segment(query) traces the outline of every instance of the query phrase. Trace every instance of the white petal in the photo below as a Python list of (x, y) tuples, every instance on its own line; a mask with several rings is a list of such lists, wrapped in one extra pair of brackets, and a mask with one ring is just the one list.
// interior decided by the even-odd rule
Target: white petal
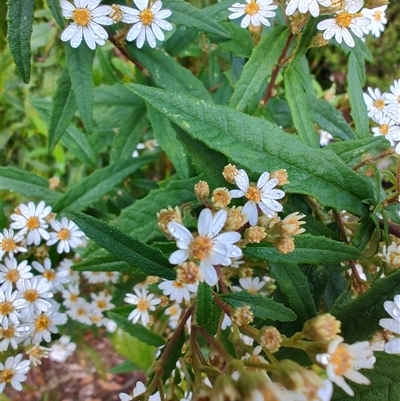
[[(95, 50), (96, 46), (96, 43), (93, 36), (88, 28), (83, 28), (83, 35), (86, 43), (91, 50)], [(59, 245), (60, 247), (60, 244)]]
[(225, 224), (227, 217), (227, 211), (225, 210), (220, 210), (214, 215), (210, 229), (209, 233), (209, 237), (213, 237), (217, 236)]
[(246, 193), (249, 187), (249, 178), (246, 172), (242, 169), (240, 169), (235, 177), (235, 182), (239, 189)]
[(156, 1), (151, 7), (150, 9), (153, 14), (155, 14), (159, 11), (161, 10), (162, 6), (162, 2), (160, 1)]
[(189, 243), (193, 240), (193, 236), (189, 230), (187, 228), (180, 224), (175, 222), (169, 222), (167, 226), (169, 232), (175, 239)]
[(240, 190), (230, 190), (229, 193), (230, 194), (232, 198), (239, 198), (244, 196), (245, 194), (246, 193)]
[(170, 255), (169, 260), (170, 263), (175, 265), (176, 264), (182, 263), (183, 261), (187, 260), (188, 256), (189, 256), (188, 251), (184, 250), (177, 250)]
[(204, 208), (201, 212), (199, 216), (198, 223), (198, 232), (200, 236), (206, 236), (210, 233), (213, 221), (212, 213), (210, 209)]
[(158, 26), (157, 24), (153, 23), (151, 24), (151, 28), (153, 32), (155, 37), (160, 41), (164, 41), (165, 37), (162, 31)]
[(254, 202), (248, 201), (244, 206), (242, 210), (242, 214), (245, 215), (247, 215), (249, 223), (253, 226), (256, 225), (258, 218), (258, 211), (256, 206)]
[(160, 11), (154, 16), (156, 20), (168, 18), (172, 13), (170, 10), (166, 9), (161, 11)]
[(139, 49), (143, 47), (145, 40), (145, 30), (143, 27), (140, 31), (136, 41), (136, 45)]
[[(128, 32), (126, 39), (128, 42), (135, 40), (139, 35), (142, 29), (142, 24), (143, 23), (139, 22), (138, 23), (132, 26)], [(127, 22), (126, 20), (125, 22)]]
[(155, 19), (154, 21), (154, 25), (155, 24), (160, 27), (160, 28), (164, 30), (170, 31), (174, 28), (173, 27), (168, 21), (166, 21), (159, 19)]
[(241, 234), (237, 232), (226, 232), (217, 236), (214, 240), (214, 241), (227, 244), (232, 244), (238, 242), (241, 238)]
[(400, 354), (400, 338), (396, 338), (389, 341), (389, 342), (385, 344), (385, 352), (387, 352), (389, 354)]
[(77, 31), (77, 24), (73, 23), (65, 28), (61, 35), (61, 40), (65, 42), (69, 41), (75, 34)]
[(204, 280), (208, 285), (212, 286), (216, 285), (218, 281), (218, 277), (215, 269), (212, 265), (207, 263), (203, 260), (200, 265), (201, 272)]
[(142, 11), (147, 8), (148, 4), (148, 0), (134, 0), (134, 2), (137, 7), (140, 11)]
[(386, 318), (384, 319), (380, 319), (379, 324), (379, 325), (387, 330), (394, 332), (392, 333), (400, 334), (400, 322), (393, 319)]

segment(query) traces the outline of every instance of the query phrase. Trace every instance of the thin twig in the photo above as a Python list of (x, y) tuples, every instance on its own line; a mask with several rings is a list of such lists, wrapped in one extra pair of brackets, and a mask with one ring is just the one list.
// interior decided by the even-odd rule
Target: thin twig
[(215, 304), (221, 308), (223, 312), (224, 312), (229, 316), (231, 316), (231, 311), (228, 305), (223, 302), (219, 297), (218, 295), (214, 293), (213, 295)]
[(217, 274), (219, 281), (222, 294), (223, 293), (227, 293), (227, 289), (223, 280), (224, 279), (221, 267), (220, 265), (215, 265), (214, 267), (217, 273)]
[(391, 156), (394, 152), (394, 150), (392, 149), (388, 149), (390, 150), (385, 151), (374, 157), (367, 157), (356, 165), (351, 168), (355, 171), (356, 171), (368, 163)]

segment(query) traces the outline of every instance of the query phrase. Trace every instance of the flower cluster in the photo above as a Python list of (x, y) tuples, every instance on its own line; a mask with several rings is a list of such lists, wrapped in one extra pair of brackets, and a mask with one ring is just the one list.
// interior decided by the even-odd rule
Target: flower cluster
[(386, 92), (382, 93), (378, 88), (368, 88), (368, 93), (364, 93), (364, 100), (367, 106), (368, 111), (368, 115), (378, 126), (372, 128), (373, 136), (384, 136), (394, 148), (396, 153), (400, 155), (400, 79), (394, 81), (390, 88), (390, 92)]
[(162, 42), (165, 38), (163, 30), (170, 31), (174, 27), (168, 22), (164, 20), (171, 15), (171, 11), (166, 9), (162, 10), (162, 1), (149, 2), (148, 0), (134, 0), (135, 8), (117, 5), (100, 5), (101, 0), (74, 0), (74, 5), (66, 0), (61, 0), (62, 13), (65, 18), (73, 21), (62, 33), (61, 40), (70, 43), (73, 48), (79, 47), (83, 39), (89, 48), (93, 50), (99, 45), (104, 45), (109, 36), (108, 31), (102, 27), (112, 25), (121, 21), (128, 24), (133, 24), (126, 36), (127, 41), (136, 41), (137, 48), (142, 48), (146, 40), (152, 48), (156, 48), (156, 39)]

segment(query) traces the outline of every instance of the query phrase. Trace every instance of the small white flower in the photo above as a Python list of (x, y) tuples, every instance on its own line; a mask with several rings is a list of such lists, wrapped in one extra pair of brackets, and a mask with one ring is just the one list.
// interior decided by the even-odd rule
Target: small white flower
[(4, 228), (3, 233), (0, 233), (0, 258), (2, 258), (7, 252), (10, 259), (14, 256), (14, 253), (23, 252), (27, 252), (26, 248), (22, 246), (23, 244), (24, 237), (22, 234), (18, 233), (14, 235), (13, 229), (8, 229)]
[(11, 228), (19, 230), (17, 235), (25, 235), (27, 232), (27, 237), (26, 244), (29, 245), (33, 244), (37, 246), (40, 244), (41, 238), (48, 240), (50, 236), (46, 230), (48, 225), (45, 219), (49, 216), (52, 210), (50, 206), (45, 207), (45, 202), (41, 201), (36, 208), (34, 202), (29, 202), (28, 205), (22, 204), (18, 207), (19, 212), (11, 215), (10, 218), (14, 221), (10, 226)]
[(102, 311), (113, 309), (115, 305), (111, 303), (112, 296), (104, 291), (102, 291), (98, 294), (91, 293), (91, 296), (93, 300), (92, 303), (93, 308)]
[(173, 26), (167, 21), (164, 20), (171, 15), (171, 11), (167, 9), (161, 10), (162, 6), (162, 1), (156, 1), (149, 4), (148, 0), (133, 0), (138, 10), (128, 7), (120, 6), (120, 8), (123, 13), (122, 21), (126, 23), (132, 23), (133, 25), (128, 32), (126, 39), (128, 42), (136, 40), (136, 46), (141, 49), (146, 39), (152, 49), (156, 47), (156, 39), (160, 41), (165, 41), (165, 36), (161, 29), (168, 31), (172, 30)]
[(69, 310), (66, 311), (67, 315), (74, 320), (75, 320), (83, 324), (90, 325), (92, 324), (92, 320), (91, 320), (90, 316), (93, 310), (93, 308), (92, 304), (88, 303), (84, 298), (79, 298), (77, 302), (76, 303), (71, 305)]
[[(138, 381), (137, 381), (134, 389), (133, 390), (132, 395), (131, 395), (124, 393), (120, 393), (119, 395), (120, 401), (129, 401), (138, 396), (142, 394), (146, 391), (146, 387), (145, 386), (142, 382)], [(152, 395), (149, 397), (149, 401), (161, 401), (161, 398), (159, 392), (156, 392), (156, 393)]]
[(381, 32), (385, 31), (385, 27), (387, 20), (385, 14), (388, 5), (384, 5), (373, 9), (369, 9), (365, 8), (362, 11), (363, 16), (368, 18), (371, 20), (371, 24), (368, 27), (369, 32), (376, 37), (380, 37)]
[(285, 195), (284, 191), (274, 188), (279, 182), (278, 178), (269, 179), (271, 175), (267, 172), (264, 172), (259, 178), (256, 185), (250, 184), (249, 178), (247, 174), (244, 170), (240, 169), (235, 177), (236, 184), (240, 189), (228, 191), (233, 198), (237, 198), (244, 197), (248, 200), (242, 210), (242, 214), (247, 215), (250, 225), (257, 225), (258, 215), (257, 205), (261, 210), (262, 212), (270, 218), (274, 216), (275, 212), (280, 212), (283, 208), (281, 204), (274, 199), (282, 199)]
[(68, 277), (69, 281), (69, 283), (74, 284), (79, 284), (80, 280), (80, 276), (79, 273), (71, 269), (71, 267), (74, 263), (71, 259), (65, 258), (60, 262), (60, 263), (56, 270), (57, 272), (64, 276)]
[(83, 299), (83, 298), (79, 297), (80, 293), (80, 289), (78, 284), (72, 285), (74, 284), (69, 284), (67, 288), (62, 291), (62, 297), (64, 298), (63, 305), (69, 308), (73, 307), (76, 303)]
[(83, 273), (84, 277), (88, 280), (89, 283), (95, 284), (102, 283), (106, 284), (112, 282), (112, 283), (116, 283), (117, 282), (119, 277), (119, 273), (110, 271), (109, 272), (91, 271), (86, 271), (84, 272)]
[(333, 138), (333, 137), (330, 133), (326, 131), (321, 129), (322, 130), (319, 130), (320, 137), (320, 141), (319, 143), (321, 147), (327, 146)]
[(41, 346), (37, 343), (35, 345), (25, 352), (29, 355), (29, 358), (33, 366), (41, 365), (41, 359), (50, 357), (49, 356), (49, 354), (51, 350), (52, 349)]
[(52, 344), (50, 354), (49, 352), (49, 357), (50, 359), (59, 363), (65, 362), (66, 359), (73, 354), (76, 348), (76, 344), (72, 342), (70, 342), (70, 337), (68, 336), (62, 335), (58, 341)]
[(22, 391), (22, 387), (21, 383), (25, 381), (27, 377), (26, 374), (30, 369), (30, 361), (26, 360), (22, 362), (22, 354), (18, 354), (17, 356), (13, 357), (8, 357), (4, 365), (0, 361), (0, 394), (2, 393), (7, 383), (10, 383), (13, 388), (18, 391)]
[(169, 316), (170, 316), (168, 324), (172, 329), (176, 329), (176, 326), (177, 328), (180, 317), (181, 317), (182, 309), (179, 304), (175, 303), (165, 310), (165, 314)]
[(241, 235), (236, 232), (226, 232), (218, 235), (225, 223), (227, 218), (227, 212), (224, 210), (220, 210), (213, 216), (209, 209), (203, 209), (199, 216), (198, 223), (198, 236), (194, 237), (190, 231), (181, 224), (174, 222), (169, 222), (167, 227), (171, 235), (177, 240), (176, 244), (179, 249), (171, 254), (169, 258), (170, 263), (175, 264), (179, 264), (188, 259), (200, 262), (200, 268), (204, 281), (211, 286), (217, 285), (218, 280), (217, 274), (214, 265), (219, 265), (228, 266), (232, 263), (230, 258), (237, 258), (242, 256), (242, 252), (240, 248), (233, 244), (241, 239)]
[(20, 316), (19, 311), (28, 305), (27, 301), (21, 297), (18, 291), (12, 291), (12, 287), (8, 286), (5, 290), (0, 290), (0, 326), (4, 319), (9, 318), (14, 324), (18, 324), (20, 320)]
[(386, 99), (386, 95), (381, 93), (381, 91), (377, 88), (374, 89), (370, 87), (368, 87), (369, 94), (364, 93), (363, 95), (365, 104), (367, 105), (368, 113), (369, 117), (379, 118), (383, 118), (387, 111), (386, 106), (387, 102)]
[(319, 16), (320, 10), (319, 5), (326, 7), (331, 7), (331, 0), (290, 0), (286, 7), (286, 15), (293, 15), (297, 9), (302, 15), (309, 11), (311, 15), (315, 17)]
[(390, 87), (390, 93), (385, 93), (385, 99), (388, 104), (389, 108), (389, 112), (392, 119), (394, 119), (399, 125), (400, 123), (400, 79), (398, 79), (393, 82), (393, 83)]
[(20, 328), (20, 322), (14, 323), (10, 318), (4, 318), (0, 327), (0, 352), (6, 351), (11, 344), (11, 348), (17, 349), (19, 343), (23, 341), (26, 336), (26, 330)]
[(51, 267), (51, 261), (49, 258), (45, 258), (43, 265), (35, 261), (32, 262), (32, 266), (50, 283), (51, 283), (53, 287), (53, 291), (63, 291), (63, 284), (69, 283), (69, 274), (66, 270), (56, 271)]
[(237, 286), (233, 287), (234, 291), (242, 291), (243, 289), (248, 291), (249, 293), (254, 294), (255, 294), (261, 289), (265, 286), (265, 282), (259, 279), (261, 278), (257, 277), (253, 278), (251, 277), (248, 277), (244, 278), (240, 278), (239, 281), (241, 287), (237, 287)]
[(31, 272), (31, 267), (26, 260), (22, 261), (19, 265), (15, 258), (10, 258), (10, 259), (6, 257), (4, 263), (6, 264), (4, 265), (0, 263), (0, 283), (2, 283), (0, 290), (3, 291), (9, 286), (12, 287), (18, 283), (25, 279), (31, 278), (33, 275)]
[(360, 368), (366, 368), (370, 369), (374, 367), (370, 362), (363, 364), (363, 361), (367, 361), (373, 354), (368, 341), (360, 342), (350, 345), (343, 343), (344, 339), (338, 336), (329, 343), (327, 353), (319, 354), (316, 355), (316, 359), (320, 364), (325, 366), (329, 380), (341, 387), (345, 392), (351, 396), (353, 396), (354, 392), (346, 382), (343, 377), (344, 377), (356, 383), (366, 385), (370, 384), (370, 380), (356, 370)]
[(124, 300), (130, 304), (136, 305), (136, 309), (131, 312), (128, 317), (128, 320), (132, 320), (133, 323), (137, 323), (140, 319), (143, 326), (147, 326), (150, 322), (149, 311), (154, 311), (156, 306), (162, 301), (158, 298), (154, 298), (154, 294), (148, 294), (146, 289), (139, 290), (135, 289), (135, 294), (127, 294)]
[[(392, 318), (388, 318), (380, 319), (379, 323), (381, 327), (394, 333), (400, 335), (400, 293), (394, 297), (394, 301), (387, 301), (383, 304), (386, 311)], [(400, 338), (394, 338), (385, 344), (385, 351), (390, 354), (400, 354)]]
[(380, 126), (372, 128), (373, 136), (385, 136), (386, 139), (389, 140), (392, 146), (395, 146), (395, 142), (400, 141), (400, 125), (396, 125), (396, 123), (390, 116), (385, 114), (381, 115), (382, 114), (378, 114), (372, 118), (376, 121)]
[(364, 33), (364, 29), (370, 25), (371, 21), (370, 18), (362, 17), (358, 12), (364, 2), (356, 1), (348, 4), (344, 9), (339, 11), (334, 18), (329, 18), (318, 23), (317, 28), (324, 31), (323, 35), (324, 39), (329, 40), (334, 36), (339, 45), (343, 40), (350, 47), (355, 47), (355, 42), (350, 32), (350, 31), (356, 36), (361, 38)]
[(389, 266), (396, 267), (400, 267), (400, 245), (398, 246), (395, 242), (391, 242), (393, 243), (388, 247), (387, 248), (385, 244), (383, 247), (382, 252), (382, 256), (385, 261)]
[(273, 18), (277, 14), (273, 11), (279, 6), (273, 4), (273, 0), (245, 0), (247, 4), (236, 3), (227, 9), (233, 13), (228, 16), (229, 19), (235, 19), (244, 16), (243, 20), (241, 22), (241, 28), (247, 28), (250, 24), (257, 27), (261, 25), (270, 26), (269, 18)]
[(170, 300), (175, 302), (180, 303), (184, 300), (189, 301), (192, 293), (197, 293), (197, 285), (193, 284), (187, 284), (183, 283), (178, 280), (168, 281), (170, 280), (165, 280), (157, 286), (162, 290), (164, 295), (169, 297)]
[(112, 10), (111, 6), (105, 5), (99, 6), (101, 0), (74, 0), (75, 6), (65, 0), (61, 0), (62, 15), (67, 19), (70, 19), (74, 21), (61, 33), (61, 40), (65, 42), (71, 41), (70, 43), (73, 48), (77, 48), (81, 43), (83, 38), (89, 48), (93, 50), (96, 48), (96, 44), (100, 45), (104, 45), (108, 37), (108, 32), (100, 25), (112, 25), (114, 22), (112, 18), (108, 17)]
[(56, 232), (50, 232), (50, 238), (47, 242), (48, 247), (58, 242), (57, 251), (59, 254), (64, 253), (70, 253), (71, 248), (75, 248), (82, 243), (81, 237), (84, 237), (85, 235), (78, 227), (74, 222), (70, 221), (64, 216), (61, 221), (56, 220), (52, 220), (50, 223), (52, 227)]

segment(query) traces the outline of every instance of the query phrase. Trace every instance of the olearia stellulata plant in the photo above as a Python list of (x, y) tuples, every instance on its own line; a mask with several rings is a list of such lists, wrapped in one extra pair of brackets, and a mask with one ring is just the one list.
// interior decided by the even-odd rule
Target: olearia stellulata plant
[[(386, 92), (365, 86), (365, 62), (372, 58), (364, 39), (369, 33), (378, 38), (385, 29), (388, 0), (224, 0), (218, 2), (173, 0), (155, 1), (47, 0), (46, 4), (59, 28), (53, 46), (61, 47), (59, 65), (62, 69), (52, 98), (31, 101), (47, 127), (48, 152), (66, 149), (78, 159), (71, 184), (62, 174), (47, 175), (10, 166), (1, 167), (1, 188), (22, 195), (27, 201), (3, 207), (14, 212), (2, 220), (0, 314), (0, 393), (8, 386), (22, 392), (27, 373), (46, 356), (63, 362), (76, 346), (65, 336), (50, 348), (51, 334), (69, 334), (67, 321), (76, 321), (81, 332), (96, 326), (127, 333), (142, 345), (133, 359), (140, 361), (142, 350), (158, 348), (146, 373), (147, 383), (138, 382), (130, 394), (119, 393), (120, 401), (135, 400), (346, 400), (361, 393), (368, 399), (398, 400), (400, 369), (400, 181), (400, 78)], [(20, 77), (27, 85), (32, 70), (30, 44), (36, 6), (34, 0), (7, 1), (8, 44)], [(347, 93), (324, 92), (309, 68), (306, 51), (312, 47), (323, 53), (326, 46), (336, 46), (347, 55)], [(342, 114), (337, 101), (346, 102), (351, 114)]]

